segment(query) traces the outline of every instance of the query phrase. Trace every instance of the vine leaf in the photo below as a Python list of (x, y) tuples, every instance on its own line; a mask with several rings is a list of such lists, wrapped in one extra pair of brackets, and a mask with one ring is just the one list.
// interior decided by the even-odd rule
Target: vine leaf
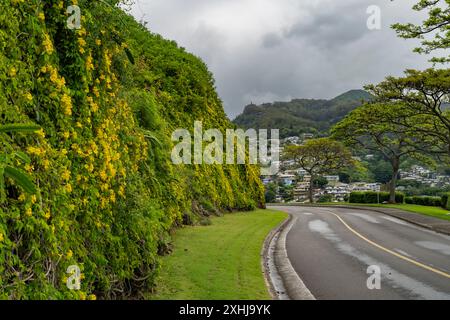
[(7, 177), (15, 181), (18, 185), (24, 189), (24, 191), (30, 194), (36, 194), (37, 190), (35, 186), (29, 177), (25, 173), (20, 170), (10, 166), (4, 166), (4, 171), (2, 176)]

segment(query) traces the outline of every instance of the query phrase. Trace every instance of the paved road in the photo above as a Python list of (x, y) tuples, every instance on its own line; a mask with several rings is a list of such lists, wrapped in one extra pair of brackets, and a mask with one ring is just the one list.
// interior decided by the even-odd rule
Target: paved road
[[(433, 232), (380, 213), (355, 209), (292, 207), (272, 207), (292, 214), (295, 221), (286, 241), (288, 256), (295, 270), (312, 293), (318, 299), (429, 299), (441, 299), (450, 300), (450, 237)], [(381, 271), (381, 289), (368, 289), (367, 283), (370, 276), (367, 269), (371, 266), (378, 266)], [(376, 279), (372, 278), (370, 283), (376, 285)]]

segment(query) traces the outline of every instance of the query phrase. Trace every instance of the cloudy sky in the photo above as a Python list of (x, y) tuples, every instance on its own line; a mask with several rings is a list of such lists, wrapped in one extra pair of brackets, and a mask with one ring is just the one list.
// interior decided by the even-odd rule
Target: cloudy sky
[[(389, 25), (398, 22), (418, 22), (424, 16), (410, 9), (416, 0), (206, 0), (137, 0), (132, 12), (136, 19), (146, 21), (151, 30), (177, 42), (191, 52), (203, 59), (214, 74), (218, 91), (228, 115), (233, 118), (241, 112), (246, 104), (290, 100), (294, 98), (330, 98), (352, 89), (360, 89), (365, 84), (380, 82), (386, 75), (400, 75), (407, 68), (421, 69), (429, 66), (427, 58), (411, 52), (417, 41), (399, 39)], [(369, 30), (367, 23), (369, 16), (367, 10), (372, 4), (381, 7), (381, 30)]]

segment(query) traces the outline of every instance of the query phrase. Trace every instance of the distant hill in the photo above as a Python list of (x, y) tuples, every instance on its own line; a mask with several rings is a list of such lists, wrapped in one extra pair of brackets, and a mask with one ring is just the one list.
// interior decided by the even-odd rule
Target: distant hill
[(243, 114), (239, 115), (233, 122), (240, 127), (247, 129), (249, 128), (260, 129), (280, 129), (280, 134), (282, 138), (290, 136), (297, 136), (306, 133), (312, 133), (320, 135), (325, 135), (333, 124), (337, 123), (342, 119), (351, 111), (363, 103), (372, 99), (371, 95), (365, 91), (361, 90), (351, 90), (331, 100), (301, 99), (295, 99), (289, 102), (277, 102), (258, 105), (252, 104), (245, 107)]

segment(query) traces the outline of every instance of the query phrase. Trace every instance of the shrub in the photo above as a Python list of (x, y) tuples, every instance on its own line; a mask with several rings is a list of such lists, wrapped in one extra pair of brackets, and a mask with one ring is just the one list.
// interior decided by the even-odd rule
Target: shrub
[[(349, 203), (370, 204), (374, 204), (388, 202), (391, 195), (387, 192), (352, 192), (350, 195), (349, 199)], [(404, 203), (405, 196), (403, 193), (397, 192), (396, 195), (396, 203)]]
[(448, 194), (444, 194), (441, 199), (441, 206), (445, 209), (446, 209), (450, 210), (450, 193), (446, 193)]
[(327, 203), (332, 202), (333, 198), (332, 195), (327, 194), (325, 195), (320, 196), (319, 200), (318, 198), (318, 203)]
[(440, 207), (442, 204), (442, 198), (438, 197), (424, 196), (415, 196), (411, 197), (407, 197), (404, 201), (408, 204), (412, 204), (416, 205), (429, 206)]

